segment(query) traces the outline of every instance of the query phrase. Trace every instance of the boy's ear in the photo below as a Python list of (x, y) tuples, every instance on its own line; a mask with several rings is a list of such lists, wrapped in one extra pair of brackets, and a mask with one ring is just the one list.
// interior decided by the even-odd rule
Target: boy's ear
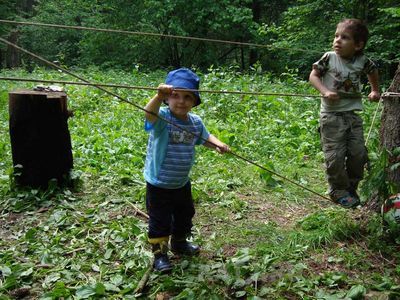
[(355, 45), (356, 51), (359, 51), (363, 49), (365, 45), (366, 44), (362, 41), (359, 42)]

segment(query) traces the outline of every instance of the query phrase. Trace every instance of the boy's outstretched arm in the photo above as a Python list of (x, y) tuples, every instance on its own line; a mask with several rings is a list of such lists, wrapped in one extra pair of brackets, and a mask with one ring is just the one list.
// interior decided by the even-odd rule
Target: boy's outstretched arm
[[(172, 92), (173, 88), (171, 85), (161, 84), (158, 87), (158, 89), (157, 94), (150, 100), (144, 108), (146, 110), (145, 114), (145, 118), (151, 123), (153, 123), (157, 120), (157, 116), (161, 105), (163, 101), (164, 100), (168, 99)], [(151, 112), (155, 114), (148, 113)]]
[(367, 75), (369, 82), (371, 86), (371, 91), (369, 95), (368, 96), (369, 100), (374, 101), (378, 101), (380, 98), (379, 83), (379, 79), (378, 70), (374, 70), (373, 72)]
[(203, 145), (209, 148), (216, 149), (217, 152), (222, 153), (229, 152), (230, 150), (229, 146), (222, 142), (217, 138), (213, 135), (211, 133), (209, 137), (207, 140)]
[(335, 92), (330, 91), (322, 82), (319, 70), (314, 68), (311, 72), (309, 77), (309, 81), (312, 85), (315, 88), (321, 93), (322, 97), (327, 98), (331, 100), (339, 100), (339, 95)]

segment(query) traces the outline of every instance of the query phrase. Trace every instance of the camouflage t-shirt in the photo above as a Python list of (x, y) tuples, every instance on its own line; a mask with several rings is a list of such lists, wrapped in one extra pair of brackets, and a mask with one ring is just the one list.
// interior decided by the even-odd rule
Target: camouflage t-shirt
[(327, 52), (318, 61), (313, 64), (313, 68), (319, 70), (323, 84), (330, 90), (339, 94), (340, 100), (330, 100), (325, 98), (321, 98), (321, 112), (338, 112), (358, 110), (363, 110), (360, 91), (361, 85), (360, 79), (362, 74), (370, 74), (378, 67), (368, 58), (364, 55), (358, 55), (349, 60), (344, 59), (340, 57), (334, 52)]

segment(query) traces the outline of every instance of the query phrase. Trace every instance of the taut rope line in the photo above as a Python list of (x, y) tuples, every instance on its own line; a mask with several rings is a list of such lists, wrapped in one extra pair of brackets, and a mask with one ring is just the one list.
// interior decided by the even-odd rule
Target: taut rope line
[[(195, 134), (164, 118), (153, 112), (147, 110), (138, 105), (133, 102), (129, 101), (115, 93), (108, 90), (94, 83), (92, 83), (80, 76), (73, 73), (68, 70), (61, 67), (23, 48), (0, 37), (0, 41), (8, 45), (13, 47), (18, 50), (27, 54), (42, 62), (51, 66), (54, 68), (63, 72), (82, 81), (90, 84), (102, 91), (114, 97), (120, 101), (131, 105), (135, 107), (140, 110), (150, 114), (172, 125), (177, 128), (205, 141), (209, 144), (215, 147), (219, 147), (215, 144), (207, 141), (203, 138)], [(244, 161), (270, 173), (300, 188), (318, 196), (324, 199), (331, 201), (331, 199), (290, 179), (279, 174), (267, 168), (240, 155), (233, 152), (234, 151), (229, 151), (230, 154)]]
[(123, 34), (134, 35), (139, 35), (155, 37), (162, 37), (185, 40), (191, 40), (233, 45), (240, 46), (255, 47), (259, 48), (276, 49), (293, 50), (310, 53), (311, 52), (317, 53), (321, 53), (322, 51), (313, 50), (307, 49), (278, 47), (269, 45), (253, 43), (245, 42), (240, 42), (225, 40), (204, 38), (188, 36), (181, 36), (175, 35), (154, 33), (148, 32), (135, 31), (131, 31), (112, 29), (104, 29), (100, 28), (79, 26), (65, 25), (44, 23), (28, 22), (16, 21), (0, 19), (0, 23), (4, 23), (16, 25), (24, 25), (57, 28), (64, 29), (86, 30), (91, 31), (102, 32)]
[[(48, 83), (56, 83), (68, 85), (92, 86), (96, 86), (116, 88), (132, 89), (141, 90), (153, 90), (155, 91), (159, 88), (155, 87), (142, 86), (128, 85), (119, 84), (97, 83), (78, 82), (72, 81), (57, 80), (35, 79), (16, 77), (4, 77), (0, 76), (0, 80), (13, 81), (29, 82)], [(309, 94), (284, 93), (264, 92), (235, 91), (223, 90), (213, 90), (201, 89), (197, 90), (193, 89), (185, 89), (185, 91), (189, 91), (203, 93), (228, 94), (244, 95), (265, 96), (282, 96), (293, 97), (316, 98), (321, 98), (321, 95)], [(393, 97), (399, 97), (394, 93), (384, 93), (384, 97), (388, 98)], [(367, 99), (366, 95), (361, 98)], [(181, 91), (177, 87), (176, 91)], [(353, 97), (359, 97), (358, 95)]]
[[(293, 47), (281, 47), (273, 45), (258, 44), (258, 43), (241, 42), (225, 40), (204, 38), (188, 36), (182, 36), (176, 35), (155, 33), (149, 32), (133, 31), (113, 29), (108, 29), (92, 27), (65, 25), (45, 23), (31, 22), (27, 22), (8, 20), (0, 19), (0, 23), (15, 25), (35, 26), (44, 27), (63, 29), (85, 30), (90, 31), (110, 33), (114, 33), (132, 35), (138, 35), (154, 37), (162, 37), (181, 40), (191, 40), (233, 45), (260, 48), (269, 49), (294, 50), (300, 52), (313, 53), (320, 54), (326, 51), (322, 49), (318, 50), (297, 48)], [(398, 59), (389, 60), (387, 59), (382, 59), (385, 63), (398, 62)]]
[[(157, 87), (136, 86), (116, 84), (94, 83), (80, 82), (57, 80), (30, 79), (25, 78), (11, 77), (1, 77), (0, 75), (0, 80), (17, 81), (35, 82), (50, 83), (55, 83), (71, 85), (96, 86), (116, 88), (134, 89), (143, 90), (157, 90)], [(301, 97), (305, 97), (320, 98), (320, 95), (305, 94), (285, 93), (259, 92), (234, 91), (214, 90), (205, 90), (203, 89), (199, 90), (189, 89), (185, 89), (185, 91), (196, 91), (200, 93), (206, 93), (229, 94), (249, 95), (266, 96), (282, 96)], [(181, 89), (174, 89), (178, 91)]]
[(365, 145), (367, 145), (370, 138), (370, 137), (374, 123), (376, 118), (381, 104), (385, 98), (393, 98), (400, 97), (400, 93), (392, 92), (386, 92), (382, 93), (378, 103), (372, 120), (367, 136), (365, 143)]
[[(31, 22), (27, 22), (8, 20), (0, 19), (0, 23), (15, 25), (22, 25), (35, 26), (56, 28), (63, 29), (87, 30), (89, 31), (115, 33), (133, 35), (139, 35), (155, 37), (163, 37), (175, 39), (188, 40), (193, 40), (226, 44), (241, 46), (253, 47), (269, 49), (293, 50), (301, 52), (312, 53), (316, 53), (320, 54), (326, 51), (322, 49), (318, 50), (297, 48), (293, 47), (281, 47), (273, 45), (257, 44), (258, 43), (241, 42), (225, 40), (204, 38), (188, 36), (182, 36), (166, 34), (154, 33), (150, 32), (132, 31), (113, 29), (105, 29), (101, 28), (78, 26), (43, 23)], [(381, 59), (387, 63), (398, 62), (398, 59), (389, 60), (387, 59)]]
[(366, 147), (369, 141), (373, 126), (375, 122), (375, 120), (377, 116), (380, 106), (381, 103), (383, 98), (382, 99), (383, 95), (379, 100), (379, 101), (375, 110), (375, 111), (369, 130), (365, 141), (365, 145)]

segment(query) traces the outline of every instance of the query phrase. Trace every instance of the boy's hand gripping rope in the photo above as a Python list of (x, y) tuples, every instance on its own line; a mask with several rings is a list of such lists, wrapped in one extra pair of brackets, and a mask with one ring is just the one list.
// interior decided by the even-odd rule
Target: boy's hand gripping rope
[[(75, 74), (70, 71), (59, 66), (54, 63), (47, 60), (17, 45), (2, 38), (0, 38), (0, 41), (8, 45), (13, 47), (18, 50), (25, 53), (38, 60), (56, 69), (61, 71), (86, 83), (93, 86), (102, 91), (114, 97), (120, 101), (132, 105), (138, 109), (155, 116), (165, 122), (170, 124), (175, 127), (205, 141), (205, 139), (195, 134), (164, 118), (153, 112), (149, 111), (134, 103), (124, 98), (113, 92), (106, 89), (101, 86), (91, 82), (78, 75)], [(271, 170), (236, 153), (229, 151), (230, 154), (257, 167), (270, 173), (276, 176), (316, 195), (327, 200), (331, 201), (331, 199), (298, 183)], [(210, 144), (215, 147), (219, 147), (216, 144), (209, 142), (206, 143)]]

